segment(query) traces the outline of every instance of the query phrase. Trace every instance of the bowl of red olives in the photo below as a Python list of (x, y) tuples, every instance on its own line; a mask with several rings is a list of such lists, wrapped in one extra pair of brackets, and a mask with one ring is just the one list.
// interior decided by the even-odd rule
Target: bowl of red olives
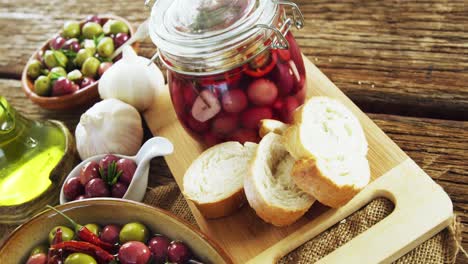
[[(101, 75), (116, 61), (121, 58), (118, 56), (112, 59), (114, 51), (128, 41), (135, 32), (129, 22), (119, 16), (106, 15), (100, 16), (92, 15), (81, 21), (69, 21), (65, 22), (60, 32), (44, 43), (41, 48), (32, 55), (22, 73), (22, 87), (27, 96), (35, 103), (46, 109), (71, 109), (96, 102), (99, 98), (97, 86)], [(136, 50), (139, 44), (135, 43), (131, 46)]]
[(216, 244), (192, 226), (168, 212), (145, 204), (108, 198), (109, 199), (93, 199), (72, 202), (44, 211), (16, 229), (6, 240), (0, 249), (0, 263), (6, 264), (11, 263), (41, 264), (54, 263), (74, 264), (78, 263), (95, 264), (107, 263), (136, 264), (163, 263), (233, 263), (228, 255)]

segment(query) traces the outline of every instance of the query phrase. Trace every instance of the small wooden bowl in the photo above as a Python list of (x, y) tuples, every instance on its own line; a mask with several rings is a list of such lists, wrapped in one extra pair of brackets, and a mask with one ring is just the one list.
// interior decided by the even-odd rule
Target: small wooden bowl
[[(22, 88), (31, 101), (43, 108), (47, 109), (56, 110), (72, 109), (86, 105), (90, 105), (99, 100), (98, 86), (99, 80), (98, 80), (93, 84), (79, 90), (71, 94), (60, 96), (53, 96), (49, 97), (37, 95), (34, 91), (34, 81), (27, 76), (27, 68), (31, 60), (39, 58), (38, 54), (47, 50), (50, 39), (49, 39), (33, 54), (24, 68), (22, 74)], [(105, 22), (110, 19), (113, 19), (123, 21), (128, 27), (130, 31), (129, 36), (130, 38), (135, 33), (134, 29), (128, 21), (121, 17), (110, 15), (104, 15), (99, 17)], [(137, 42), (131, 45), (136, 52), (139, 46)], [(81, 26), (87, 21), (83, 20), (79, 22)]]
[[(233, 263), (227, 253), (205, 235), (189, 224), (168, 212), (145, 204), (124, 200), (108, 198), (95, 198), (86, 200), (72, 202), (55, 207), (69, 216), (80, 224), (95, 223), (100, 225), (111, 224), (117, 224), (122, 225), (131, 222), (137, 221), (142, 223), (152, 231), (151, 235), (158, 233), (168, 236), (171, 240), (180, 240), (187, 244), (196, 257), (204, 263), (211, 263), (228, 264)], [(71, 226), (64, 218), (51, 210), (47, 210), (36, 216), (16, 229), (5, 241), (0, 250), (0, 263), (4, 264), (25, 263), (32, 249), (36, 246), (47, 241), (49, 231), (54, 227), (60, 225)]]

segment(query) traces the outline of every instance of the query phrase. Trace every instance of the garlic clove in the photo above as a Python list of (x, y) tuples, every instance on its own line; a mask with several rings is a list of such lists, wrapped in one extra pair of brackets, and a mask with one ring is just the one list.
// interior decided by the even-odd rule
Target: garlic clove
[(204, 122), (215, 116), (215, 115), (221, 111), (221, 105), (218, 99), (212, 92), (208, 90), (203, 90), (196, 99), (192, 108), (191, 112), (193, 117), (200, 122)]

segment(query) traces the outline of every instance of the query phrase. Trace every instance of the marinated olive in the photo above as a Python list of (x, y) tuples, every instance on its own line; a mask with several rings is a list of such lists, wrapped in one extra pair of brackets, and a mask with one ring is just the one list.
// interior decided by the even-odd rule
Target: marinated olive
[(64, 264), (97, 264), (96, 260), (92, 257), (89, 255), (82, 253), (72, 253), (66, 258)]
[(92, 77), (96, 76), (100, 65), (100, 61), (97, 58), (93, 57), (89, 57), (83, 63), (81, 71), (83, 75), (88, 77)]
[(140, 223), (136, 222), (132, 222), (123, 226), (121, 230), (119, 235), (120, 243), (125, 243), (131, 241), (139, 241), (144, 243), (148, 240), (149, 234), (147, 227)]
[(61, 67), (55, 67), (51, 69), (48, 75), (48, 77), (52, 80), (54, 78), (56, 79), (60, 77), (66, 77), (67, 75), (67, 73), (65, 69)]
[(123, 21), (115, 20), (108, 20), (104, 25), (104, 33), (107, 34), (129, 33), (129, 29), (128, 27)]
[(82, 30), (82, 34), (85, 38), (89, 39), (93, 39), (94, 37), (98, 37), (101, 33), (102, 35), (103, 30), (100, 24), (93, 22), (88, 22), (84, 24)]
[(96, 53), (96, 45), (94, 41), (95, 40), (85, 39), (82, 43), (82, 47), (85, 49), (89, 50), (93, 55)]
[(114, 47), (114, 43), (111, 37), (106, 37), (101, 40), (100, 41), (97, 47), (97, 51), (100, 56), (105, 57), (110, 57), (113, 53), (115, 48)]
[(44, 61), (47, 67), (52, 68), (59, 66), (64, 68), (66, 67), (68, 62), (68, 58), (61, 52), (56, 50), (47, 50), (45, 53), (44, 57)]
[(78, 66), (82, 66), (85, 60), (94, 55), (90, 50), (86, 49), (80, 49), (77, 54), (75, 60), (74, 58), (74, 63)]
[(31, 250), (30, 256), (31, 256), (42, 253), (47, 253), (48, 251), (48, 247), (45, 245), (39, 245), (35, 247)]
[(101, 231), (101, 227), (98, 225), (94, 223), (89, 223), (91, 224), (86, 224), (85, 227), (93, 233), (98, 236), (99, 236), (99, 235)]
[(67, 79), (72, 80), (70, 81), (75, 81), (80, 80), (83, 76), (81, 72), (79, 72), (81, 71), (76, 69), (72, 71), (67, 74)]
[(68, 21), (64, 23), (63, 30), (63, 36), (66, 38), (74, 38), (79, 36), (80, 34), (80, 25), (78, 22), (74, 21)]
[(46, 96), (50, 94), (51, 90), (51, 84), (50, 79), (46, 76), (42, 76), (44, 75), (40, 76), (39, 76), (34, 83), (34, 91), (37, 95), (42, 96)]
[(33, 59), (29, 64), (27, 70), (27, 74), (30, 78), (35, 79), (41, 74), (42, 66), (41, 62), (37, 61), (39, 60)]
[(72, 38), (72, 39), (67, 40), (63, 46), (62, 45), (62, 49), (68, 50), (72, 51), (77, 52), (79, 51), (81, 47), (77, 39), (76, 38)]
[(47, 264), (47, 255), (44, 253), (37, 253), (39, 254), (32, 255), (29, 257), (26, 263), (27, 264)]
[(65, 241), (69, 241), (73, 239), (74, 235), (74, 231), (71, 229), (65, 226), (55, 226), (49, 233), (49, 244), (52, 244), (53, 239), (55, 236), (56, 232), (58, 228), (61, 228), (62, 234), (62, 240)]

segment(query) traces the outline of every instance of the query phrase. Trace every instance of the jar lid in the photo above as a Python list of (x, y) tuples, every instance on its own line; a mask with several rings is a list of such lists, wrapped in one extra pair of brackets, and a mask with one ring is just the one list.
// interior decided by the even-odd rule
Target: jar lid
[[(210, 72), (231, 67), (240, 61), (248, 59), (239, 55), (242, 49), (252, 49), (262, 51), (260, 47), (268, 43), (264, 41), (276, 33), (268, 30), (278, 16), (279, 7), (276, 1), (270, 0), (157, 0), (153, 6), (149, 25), (151, 38), (160, 51), (161, 60), (177, 71), (184, 72)], [(261, 38), (256, 38), (252, 41), (253, 37), (258, 36), (260, 32), (265, 32)], [(256, 52), (250, 52), (248, 57)]]

